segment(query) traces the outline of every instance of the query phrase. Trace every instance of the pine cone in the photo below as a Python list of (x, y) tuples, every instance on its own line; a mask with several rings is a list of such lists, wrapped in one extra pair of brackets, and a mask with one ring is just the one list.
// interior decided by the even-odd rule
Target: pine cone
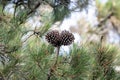
[(70, 45), (74, 40), (75, 39), (73, 34), (68, 31), (65, 30), (61, 32), (61, 37), (60, 35), (61, 39), (61, 44), (64, 45)]
[(54, 46), (57, 47), (57, 46), (61, 46), (60, 41), (60, 36), (58, 31), (57, 30), (53, 30), (55, 31), (52, 31), (48, 33), (47, 32), (46, 39), (46, 40)]
[(48, 33), (47, 32), (46, 39), (46, 40), (51, 44), (56, 47), (58, 46), (65, 45), (69, 45), (73, 42), (75, 38), (74, 38), (73, 34), (68, 31), (65, 30), (61, 32), (61, 34), (59, 34), (59, 32), (57, 30), (53, 30), (55, 31), (52, 31)]

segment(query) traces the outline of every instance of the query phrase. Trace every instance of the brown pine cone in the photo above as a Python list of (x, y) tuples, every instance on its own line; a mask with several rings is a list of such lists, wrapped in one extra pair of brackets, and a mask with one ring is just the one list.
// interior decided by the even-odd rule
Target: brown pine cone
[(73, 34), (68, 31), (65, 30), (61, 32), (61, 37), (60, 35), (61, 39), (61, 44), (64, 45), (70, 45), (74, 40), (75, 39)]
[(60, 36), (58, 31), (57, 30), (53, 30), (55, 31), (52, 31), (46, 34), (46, 36), (45, 36), (47, 41), (51, 44), (56, 47), (59, 46), (61, 46), (60, 41)]

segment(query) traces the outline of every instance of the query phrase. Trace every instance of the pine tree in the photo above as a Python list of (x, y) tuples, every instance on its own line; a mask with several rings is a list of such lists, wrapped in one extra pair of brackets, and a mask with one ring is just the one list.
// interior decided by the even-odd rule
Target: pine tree
[[(48, 31), (53, 24), (58, 21), (62, 22), (64, 18), (69, 16), (71, 12), (73, 12), (79, 9), (80, 11), (84, 9), (87, 9), (87, 7), (91, 2), (93, 0), (80, 0), (76, 1), (76, 5), (73, 9), (69, 8), (69, 6), (72, 1), (70, 0), (0, 0), (0, 80), (115, 80), (119, 79), (119, 76), (116, 71), (114, 67), (115, 65), (116, 67), (115, 61), (119, 59), (117, 57), (118, 53), (116, 48), (110, 45), (103, 44), (93, 43), (84, 44), (80, 46), (78, 44), (74, 44), (74, 38), (73, 34), (67, 31), (52, 31), (50, 32)], [(25, 24), (29, 19), (37, 14), (37, 11), (46, 5), (51, 9), (52, 7), (52, 10), (48, 12), (43, 11), (43, 14), (41, 11), (40, 15), (42, 24), (42, 26), (31, 30), (31, 29), (26, 28)], [(70, 52), (67, 56), (63, 55), (59, 55), (59, 52), (60, 46), (65, 45), (69, 46), (68, 45), (72, 44), (73, 42), (73, 47), (71, 47)], [(5, 7), (11, 3), (14, 5), (14, 12), (13, 14), (9, 14), (9, 13), (5, 11)], [(30, 33), (30, 35), (23, 40), (22, 39), (26, 34)], [(44, 40), (44, 37), (46, 37), (46, 40)], [(57, 48), (57, 51), (55, 51), (55, 48)], [(48, 41), (49, 43), (45, 42)]]

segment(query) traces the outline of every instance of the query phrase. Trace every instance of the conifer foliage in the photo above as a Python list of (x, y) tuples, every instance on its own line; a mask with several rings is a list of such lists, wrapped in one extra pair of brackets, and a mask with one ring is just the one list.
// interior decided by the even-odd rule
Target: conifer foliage
[[(76, 2), (72, 0), (0, 0), (0, 80), (119, 80), (120, 76), (118, 71), (116, 71), (115, 67), (120, 65), (118, 62), (119, 60), (119, 54), (118, 49), (114, 46), (109, 45), (100, 43), (91, 43), (83, 44), (79, 45), (74, 43), (75, 38), (73, 34), (68, 31), (64, 30), (60, 32), (56, 30), (53, 30), (49, 32), (50, 27), (56, 22), (59, 21), (63, 22), (62, 21), (64, 18), (69, 16), (71, 12), (78, 10), (80, 11), (87, 8), (87, 6), (91, 3), (89, 2), (93, 0), (75, 0)], [(35, 27), (35, 29), (31, 29), (29, 28), (30, 24), (26, 26), (27, 21), (31, 19), (36, 15), (40, 17), (41, 21), (41, 26), (39, 27)], [(42, 12), (38, 13), (37, 12), (41, 6), (45, 6), (46, 5), (53, 9), (52, 10), (51, 12), (44, 12), (48, 14), (42, 14)], [(67, 54), (63, 51), (61, 51), (62, 55), (59, 54), (61, 46), (68, 46), (71, 44), (70, 50), (69, 54)], [(13, 4), (14, 6), (14, 13), (12, 14), (7, 12), (5, 7), (9, 4)], [(76, 5), (72, 8), (69, 7), (72, 2)], [(45, 43), (47, 40), (50, 44)], [(45, 42), (44, 37), (45, 35), (46, 40)], [(26, 36), (25, 38), (23, 37)]]

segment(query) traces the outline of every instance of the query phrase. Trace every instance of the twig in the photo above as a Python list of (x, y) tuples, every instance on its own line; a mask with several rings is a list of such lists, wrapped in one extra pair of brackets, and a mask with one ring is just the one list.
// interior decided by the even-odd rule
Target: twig
[(31, 13), (35, 12), (35, 11), (41, 4), (41, 2), (38, 2), (32, 10), (27, 13), (28, 17)]
[(42, 67), (36, 59), (36, 65), (42, 70), (44, 74), (48, 74), (46, 72), (45, 73)]
[(99, 22), (98, 27), (102, 26), (107, 20), (111, 18), (112, 15), (113, 17), (114, 13), (112, 12), (108, 14), (104, 19)]
[(0, 71), (0, 76), (1, 74), (0, 79), (5, 80), (6, 80), (6, 79), (3, 73)]
[(31, 34), (28, 38), (23, 41), (22, 43), (26, 42), (30, 37), (34, 35), (35, 34)]
[(54, 65), (56, 65), (58, 61), (59, 52), (60, 48), (60, 46), (58, 46), (57, 48), (56, 55), (57, 53), (56, 57), (56, 61)]
[(53, 72), (54, 72), (54, 67), (55, 69), (58, 61), (59, 52), (60, 46), (57, 47), (56, 56), (56, 60), (54, 64), (50, 69), (48, 73), (47, 80), (50, 80), (51, 77)]

